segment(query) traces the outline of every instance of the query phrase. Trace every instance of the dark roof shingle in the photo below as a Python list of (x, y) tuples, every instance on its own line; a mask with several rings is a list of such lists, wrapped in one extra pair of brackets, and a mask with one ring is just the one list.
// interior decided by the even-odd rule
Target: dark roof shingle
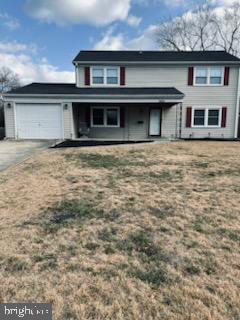
[(240, 62), (240, 59), (224, 51), (182, 51), (178, 52), (174, 51), (80, 51), (79, 53), (73, 61), (82, 63), (87, 62), (125, 62), (129, 61), (130, 62)]
[(34, 83), (18, 88), (11, 91), (6, 94), (25, 94), (42, 95), (46, 94), (53, 95), (98, 95), (170, 95), (181, 96), (184, 94), (177, 89), (172, 87), (168, 88), (162, 88), (164, 87), (159, 88), (153, 87), (155, 88), (132, 88), (126, 87), (122, 88), (118, 87), (110, 88), (112, 87), (106, 88), (79, 88), (74, 85), (76, 84), (41, 83)]

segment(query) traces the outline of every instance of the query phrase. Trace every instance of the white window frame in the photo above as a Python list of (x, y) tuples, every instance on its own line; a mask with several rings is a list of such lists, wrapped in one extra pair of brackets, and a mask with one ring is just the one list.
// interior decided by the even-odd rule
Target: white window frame
[[(90, 68), (90, 80), (91, 86), (109, 86), (113, 87), (120, 86), (120, 67), (116, 66), (93, 66), (91, 67)], [(109, 69), (117, 69), (118, 79), (118, 80), (117, 84), (108, 84), (107, 81), (107, 70)], [(103, 84), (94, 84), (93, 81), (93, 70), (95, 69), (103, 69)]]
[[(209, 106), (205, 107), (201, 106), (195, 106), (192, 110), (192, 128), (219, 128), (221, 127), (222, 115), (222, 107), (214, 106)], [(208, 120), (209, 110), (218, 110), (219, 112), (219, 121), (218, 125), (208, 125)], [(194, 125), (194, 118), (195, 110), (205, 110), (205, 112), (204, 125)]]
[[(218, 66), (213, 66), (209, 67), (205, 66), (197, 66), (199, 67), (194, 67), (194, 86), (211, 86), (216, 87), (223, 86), (224, 84), (224, 67)], [(221, 69), (221, 83), (219, 84), (211, 84), (210, 81), (211, 69)], [(205, 84), (200, 84), (196, 83), (197, 73), (197, 69), (207, 69), (207, 83)]]
[[(92, 106), (91, 109), (91, 127), (96, 128), (119, 128), (120, 126), (120, 107), (110, 106)], [(93, 110), (96, 109), (103, 109), (104, 111), (104, 115), (103, 113), (104, 119), (104, 124), (102, 125), (94, 125), (93, 122)], [(118, 118), (118, 124), (116, 125), (108, 125), (107, 122), (107, 110), (110, 109), (115, 109), (117, 110)]]

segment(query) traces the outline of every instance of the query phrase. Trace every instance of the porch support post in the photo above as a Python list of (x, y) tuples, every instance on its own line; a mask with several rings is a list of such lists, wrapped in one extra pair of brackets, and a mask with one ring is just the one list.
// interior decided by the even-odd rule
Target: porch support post
[(73, 108), (73, 103), (69, 103), (70, 113), (71, 129), (71, 139), (75, 139), (76, 138), (75, 134), (74, 123)]

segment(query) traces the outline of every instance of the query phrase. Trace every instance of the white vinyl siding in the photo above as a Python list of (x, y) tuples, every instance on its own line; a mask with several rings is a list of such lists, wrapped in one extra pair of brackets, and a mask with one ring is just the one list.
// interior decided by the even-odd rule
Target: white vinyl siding
[(7, 138), (14, 139), (15, 137), (15, 122), (14, 107), (14, 103), (6, 102), (4, 105), (4, 109), (5, 127), (5, 133)]
[[(71, 139), (73, 136), (73, 126), (72, 109), (72, 104), (70, 103), (64, 103), (63, 105), (62, 103), (63, 113), (63, 125), (64, 135), (64, 139)], [(67, 104), (67, 109), (66, 107)]]
[[(170, 65), (168, 66), (162, 66), (158, 67), (154, 66), (130, 66), (126, 67), (126, 86), (131, 87), (174, 87), (184, 93), (182, 119), (182, 137), (187, 138), (191, 137), (198, 138), (212, 137), (219, 138), (234, 138), (234, 132), (236, 109), (237, 88), (238, 80), (238, 67), (231, 67), (230, 72), (229, 85), (220, 87), (218, 86), (188, 86), (188, 66)], [(227, 106), (227, 121), (226, 128), (186, 128), (186, 108), (188, 107), (201, 106), (206, 107), (211, 106)], [(164, 108), (162, 115), (162, 137), (174, 137), (176, 133), (176, 123), (179, 123), (180, 109), (179, 107)]]

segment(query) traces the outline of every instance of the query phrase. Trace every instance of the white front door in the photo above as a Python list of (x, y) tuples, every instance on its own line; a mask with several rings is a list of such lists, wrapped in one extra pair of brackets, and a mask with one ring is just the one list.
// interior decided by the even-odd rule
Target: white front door
[(150, 121), (149, 134), (152, 136), (159, 136), (161, 131), (161, 110), (159, 109), (151, 109), (150, 112)]
[(22, 139), (63, 139), (63, 131), (62, 108), (60, 104), (16, 104), (16, 120), (17, 134), (17, 138)]

